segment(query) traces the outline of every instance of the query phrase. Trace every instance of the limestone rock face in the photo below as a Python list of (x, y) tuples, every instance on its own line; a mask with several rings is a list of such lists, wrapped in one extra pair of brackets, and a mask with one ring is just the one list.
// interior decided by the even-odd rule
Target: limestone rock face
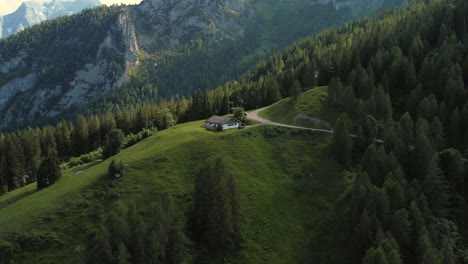
[[(64, 75), (60, 75), (61, 66), (68, 65), (61, 60), (54, 64), (46, 55), (36, 54), (27, 45), (20, 48), (8, 49), (0, 45), (0, 129), (15, 123), (26, 124), (32, 120), (58, 118), (67, 111), (74, 113), (106, 93), (116, 90), (129, 77), (129, 71), (139, 65), (139, 58), (145, 58), (156, 54), (160, 62), (154, 63), (154, 67), (164, 67), (164, 59), (159, 59), (166, 53), (182, 54), (187, 44), (196, 44), (206, 41), (220, 43), (224, 40), (242, 37), (249, 25), (256, 17), (266, 15), (254, 3), (265, 0), (144, 0), (139, 6), (119, 7), (109, 20), (100, 28), (98, 41), (93, 42), (91, 51), (80, 64)], [(58, 16), (74, 12), (68, 5), (70, 1), (55, 0), (42, 4), (24, 3), (17, 12), (22, 14), (12, 23), (13, 17), (0, 17), (0, 37), (41, 21), (49, 16)], [(350, 13), (355, 16), (380, 9), (387, 4), (404, 0), (267, 0), (279, 6), (288, 2), (301, 2), (307, 5), (331, 5), (337, 10), (345, 9), (347, 17)], [(69, 52), (92, 42), (88, 37), (78, 37), (72, 34), (52, 38), (57, 43), (39, 43), (44, 46), (56, 44), (61, 50), (52, 50), (52, 58), (55, 53), (60, 54), (60, 58), (66, 57)], [(84, 6), (95, 4), (97, 0), (75, 0)], [(58, 71), (60, 80), (50, 78)], [(333, 8), (325, 8), (334, 12)]]
[[(39, 113), (47, 117), (52, 118), (59, 116), (62, 111), (81, 107), (102, 94), (110, 91), (121, 84), (126, 78), (128, 71), (138, 63), (138, 53), (139, 49), (135, 34), (135, 28), (126, 12), (121, 12), (109, 30), (104, 40), (100, 45), (94, 60), (75, 73), (72, 79), (64, 83), (52, 85), (46, 89), (36, 87), (37, 78), (42, 70), (35, 66), (25, 67), (29, 57), (34, 55), (24, 51), (18, 51), (17, 55), (8, 60), (3, 60), (0, 52), (0, 77), (5, 76), (19, 69), (23, 72), (28, 69), (23, 75), (4, 84), (0, 83), (0, 114), (2, 112), (0, 128), (13, 122), (22, 122), (33, 118)], [(115, 66), (108, 59), (108, 54), (118, 54), (125, 58), (124, 71), (115, 72)]]
[(152, 43), (157, 43), (165, 47), (175, 48), (183, 42), (191, 39), (198, 34), (204, 34), (217, 35), (219, 39), (228, 38), (233, 38), (243, 34), (242, 17), (248, 9), (245, 3), (241, 0), (145, 0), (139, 7), (137, 12), (141, 14), (145, 17), (143, 24), (149, 25), (154, 34), (149, 36), (144, 36), (153, 40), (156, 39), (159, 41), (149, 41)]

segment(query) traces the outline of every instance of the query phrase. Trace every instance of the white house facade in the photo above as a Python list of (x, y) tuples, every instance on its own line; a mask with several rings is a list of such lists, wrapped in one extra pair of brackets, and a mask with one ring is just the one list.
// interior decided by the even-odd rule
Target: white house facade
[(221, 126), (222, 130), (236, 129), (242, 127), (242, 122), (234, 118), (228, 117), (216, 116), (214, 115), (205, 121), (205, 123), (204, 127), (209, 130), (219, 130)]

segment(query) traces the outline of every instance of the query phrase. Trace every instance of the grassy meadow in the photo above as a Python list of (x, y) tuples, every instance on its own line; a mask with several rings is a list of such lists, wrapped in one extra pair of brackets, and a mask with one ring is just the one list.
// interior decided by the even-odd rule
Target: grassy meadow
[(313, 123), (304, 119), (296, 119), (296, 116), (300, 113), (304, 113), (311, 117), (316, 118), (333, 125), (338, 116), (337, 112), (326, 107), (325, 103), (328, 92), (328, 87), (324, 86), (318, 87), (306, 91), (299, 95), (296, 102), (292, 102), (290, 97), (283, 99), (277, 102), (267, 109), (258, 114), (263, 118), (280, 123), (308, 127), (314, 127)]
[(119, 179), (111, 179), (105, 174), (111, 159), (90, 164), (63, 171), (63, 177), (57, 184), (38, 192), (34, 184), (0, 197), (0, 240), (9, 241), (18, 236), (34, 240), (34, 229), (46, 232), (55, 239), (47, 243), (30, 243), (32, 248), (18, 253), (15, 261), (19, 263), (80, 263), (94, 231), (99, 228), (106, 215), (113, 211), (122, 212), (133, 202), (144, 219), (159, 200), (162, 193), (170, 194), (179, 210), (185, 213), (190, 209), (194, 185), (194, 172), (205, 159), (222, 155), (239, 182), (243, 218), (243, 233), (245, 240), (243, 249), (226, 261), (230, 263), (303, 263), (308, 261), (334, 263), (347, 263), (341, 245), (342, 223), (336, 223), (336, 204), (344, 190), (350, 183), (341, 173), (336, 163), (327, 153), (330, 136), (317, 133), (263, 126), (241, 130), (232, 130), (219, 133), (206, 131), (201, 128), (203, 122), (199, 121), (180, 125), (161, 132), (119, 153), (114, 158), (123, 161), (126, 166), (126, 175)]

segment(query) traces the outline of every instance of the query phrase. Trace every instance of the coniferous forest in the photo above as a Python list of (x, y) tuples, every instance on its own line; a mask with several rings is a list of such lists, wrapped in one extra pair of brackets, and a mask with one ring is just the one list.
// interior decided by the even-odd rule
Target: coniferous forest
[[(461, 0), (419, 0), (371, 18), (362, 18), (302, 40), (262, 61), (240, 77), (211, 90), (197, 90), (189, 97), (176, 97), (153, 104), (140, 102), (120, 108), (119, 103), (96, 102), (74, 120), (65, 120), (54, 125), (1, 134), (0, 193), (4, 194), (37, 181), (37, 187), (42, 189), (60, 180), (59, 164), (66, 166), (109, 157), (149, 136), (178, 124), (207, 118), (213, 114), (224, 115), (229, 113), (230, 106), (241, 106), (248, 110), (270, 105), (284, 98), (295, 98), (301, 93), (319, 86), (329, 86), (324, 107), (339, 113), (327, 152), (339, 165), (342, 173), (352, 175), (353, 182), (341, 196), (338, 216), (345, 227), (345, 243), (351, 252), (347, 263), (379, 264), (384, 263), (468, 263), (468, 229), (466, 221), (468, 190), (465, 182), (468, 160), (468, 2)], [(171, 197), (162, 196), (160, 205), (150, 210), (155, 223), (144, 222), (133, 205), (125, 211), (109, 215), (96, 233), (86, 261), (93, 263), (183, 263), (187, 261), (211, 261), (220, 259), (243, 247), (241, 203), (238, 183), (223, 159), (207, 159), (195, 172), (194, 196), (189, 200), (194, 205), (182, 216)], [(148, 85), (141, 85), (135, 93), (151, 95), (155, 91)], [(123, 101), (114, 94), (113, 102)]]

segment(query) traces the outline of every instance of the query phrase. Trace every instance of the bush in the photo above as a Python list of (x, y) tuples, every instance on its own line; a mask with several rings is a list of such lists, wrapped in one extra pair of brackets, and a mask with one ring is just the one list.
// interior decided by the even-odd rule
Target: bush
[(6, 241), (0, 240), (0, 263), (9, 263), (11, 258), (17, 250), (17, 245), (16, 245), (13, 243)]
[(285, 130), (277, 127), (271, 126), (264, 126), (262, 129), (262, 133), (264, 137), (269, 138), (277, 137), (278, 136), (284, 134)]
[(41, 247), (51, 243), (56, 243), (60, 244), (62, 242), (57, 233), (53, 232), (44, 232), (36, 230), (32, 230), (32, 231), (21, 234), (15, 237), (14, 240), (21, 250), (28, 251), (28, 250), (41, 248)]
[(238, 107), (234, 109), (234, 111), (233, 118), (234, 118), (242, 122), (244, 122), (246, 118), (245, 119), (246, 115), (245, 111), (243, 107)]
[(95, 151), (87, 154), (81, 155), (82, 156), (72, 158), (67, 164), (67, 166), (69, 169), (74, 167), (90, 163), (103, 158), (102, 155), (102, 149), (99, 149)]
[(6, 194), (8, 192), (8, 188), (7, 185), (2, 185), (4, 186), (0, 186), (0, 195)]
[(112, 160), (108, 168), (108, 175), (112, 178), (120, 178), (124, 176), (124, 166), (122, 161), (115, 162), (117, 161), (113, 160)]
[(143, 130), (136, 134), (132, 134), (132, 133), (127, 136), (126, 139), (125, 147), (129, 147), (136, 144), (144, 139), (149, 137), (153, 134), (151, 130), (147, 129)]

